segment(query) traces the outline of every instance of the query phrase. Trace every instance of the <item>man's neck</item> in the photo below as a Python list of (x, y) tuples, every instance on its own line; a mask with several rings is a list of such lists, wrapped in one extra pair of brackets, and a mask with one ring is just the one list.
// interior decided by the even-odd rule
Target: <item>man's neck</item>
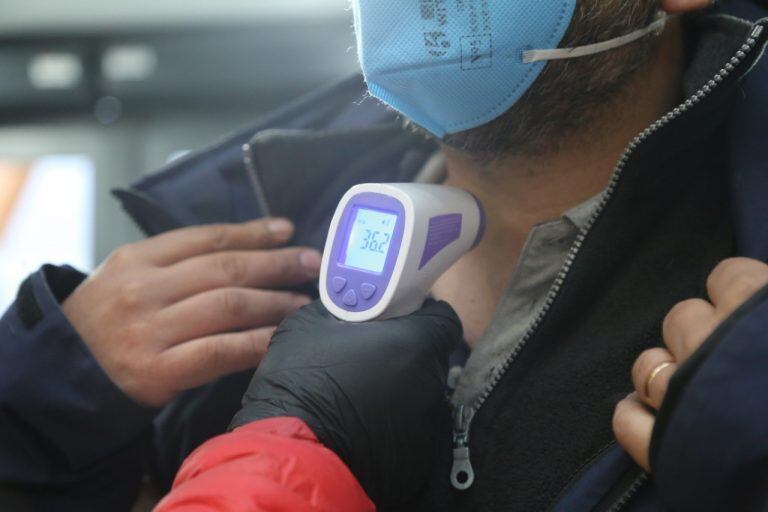
[(476, 343), (490, 321), (493, 311), (501, 298), (528, 235), (534, 226), (543, 222), (560, 218), (563, 213), (602, 191), (627, 144), (639, 133), (679, 102), (683, 67), (682, 32), (675, 22), (660, 41), (660, 50), (635, 76), (633, 80), (615, 100), (607, 104), (591, 123), (570, 138), (553, 145), (554, 149), (546, 154), (524, 154), (512, 155), (491, 164), (482, 164), (453, 150), (444, 148), (448, 173), (447, 185), (460, 187), (475, 194), (485, 206), (488, 221), (486, 234), (480, 246), (464, 258), (439, 280), (434, 290), (435, 295), (452, 303), (464, 322), (467, 340), (472, 345)]

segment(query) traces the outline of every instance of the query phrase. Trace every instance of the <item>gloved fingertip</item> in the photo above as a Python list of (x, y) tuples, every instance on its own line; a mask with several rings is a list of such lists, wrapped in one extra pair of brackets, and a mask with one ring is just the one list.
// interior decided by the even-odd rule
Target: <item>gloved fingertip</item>
[(317, 299), (302, 308), (305, 309), (322, 314), (328, 314), (328, 311), (324, 305), (323, 305), (321, 300)]
[(442, 332), (438, 338), (442, 350), (448, 353), (452, 352), (463, 338), (463, 325), (458, 315), (452, 306), (448, 303), (444, 301), (437, 301), (430, 299), (418, 313), (420, 316), (431, 317), (438, 325)]
[(310, 316), (314, 318), (329, 319), (333, 319), (337, 318), (333, 316), (323, 304), (321, 300), (317, 299), (311, 303), (299, 309), (300, 313), (306, 316)]
[(416, 312), (417, 315), (426, 316), (434, 316), (441, 317), (454, 322), (460, 326), (462, 325), (458, 315), (452, 306), (448, 302), (435, 300), (430, 298), (425, 302), (423, 308)]

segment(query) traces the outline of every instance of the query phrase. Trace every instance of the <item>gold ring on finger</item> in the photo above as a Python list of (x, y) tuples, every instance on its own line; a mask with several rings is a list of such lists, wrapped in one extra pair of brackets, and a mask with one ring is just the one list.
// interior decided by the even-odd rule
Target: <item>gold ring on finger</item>
[(673, 365), (674, 363), (670, 361), (667, 361), (660, 364), (653, 369), (649, 375), (646, 381), (645, 386), (645, 391), (646, 397), (651, 398), (650, 392), (650, 388), (653, 381), (663, 370)]

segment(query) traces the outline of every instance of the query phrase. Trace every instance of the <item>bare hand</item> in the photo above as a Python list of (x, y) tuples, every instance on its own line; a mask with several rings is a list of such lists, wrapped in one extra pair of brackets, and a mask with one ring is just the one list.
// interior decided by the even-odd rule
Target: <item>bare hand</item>
[(306, 283), (318, 277), (321, 256), (316, 250), (301, 248), (275, 249), (290, 240), (293, 230), (291, 223), (281, 219), (267, 219), (238, 225), (217, 225), (182, 229), (122, 247), (113, 253), (63, 304), (62, 309), (105, 372), (122, 391), (139, 403), (156, 407), (165, 404), (181, 391), (202, 385), (223, 375), (256, 367), (264, 354), (274, 329), (288, 314), (311, 301), (307, 296), (274, 290)]
[(665, 318), (663, 326), (663, 335), (666, 348), (653, 348), (640, 355), (632, 370), (633, 381), (636, 391), (618, 404), (614, 415), (613, 426), (617, 440), (641, 467), (650, 472), (649, 450), (655, 419), (655, 413), (663, 403), (670, 380), (680, 366), (696, 352), (717, 327), (737, 309), (768, 283), (768, 266), (758, 261), (744, 258), (733, 258), (723, 262), (711, 273), (707, 284), (710, 301), (694, 299), (678, 303)]

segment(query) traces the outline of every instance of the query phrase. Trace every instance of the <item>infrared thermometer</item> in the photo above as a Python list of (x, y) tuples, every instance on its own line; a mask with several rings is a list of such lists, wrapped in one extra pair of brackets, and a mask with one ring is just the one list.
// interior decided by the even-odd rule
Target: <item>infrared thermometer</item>
[(458, 260), (481, 241), (485, 226), (483, 207), (473, 195), (460, 189), (440, 185), (403, 183), (399, 184), (364, 184), (353, 187), (342, 198), (333, 217), (324, 252), (320, 276), (320, 292), (322, 303), (337, 318), (351, 323), (404, 316), (419, 309), (437, 279)]

